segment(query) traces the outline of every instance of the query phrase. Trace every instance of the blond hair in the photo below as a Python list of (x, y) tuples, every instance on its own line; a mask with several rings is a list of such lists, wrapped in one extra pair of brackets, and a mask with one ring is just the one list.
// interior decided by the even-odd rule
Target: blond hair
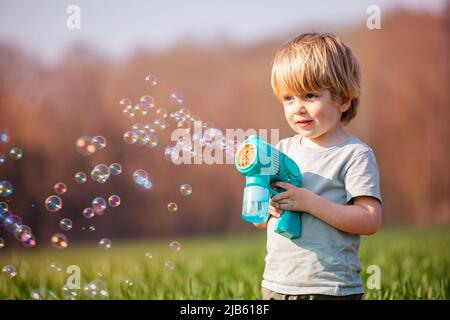
[(349, 48), (336, 36), (332, 34), (307, 33), (301, 35), (290, 41), (277, 51), (273, 62), (271, 80), (272, 87), (278, 99), (282, 100), (283, 95), (288, 94), (300, 95), (317, 92), (325, 89), (329, 90), (334, 100), (340, 103), (350, 102), (350, 108), (342, 114), (341, 120), (346, 126), (356, 115), (360, 94), (360, 70), (358, 61)]

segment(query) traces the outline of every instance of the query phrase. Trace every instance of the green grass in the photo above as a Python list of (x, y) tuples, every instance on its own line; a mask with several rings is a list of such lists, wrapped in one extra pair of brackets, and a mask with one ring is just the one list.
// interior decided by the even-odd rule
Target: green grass
[[(245, 235), (222, 237), (206, 237), (186, 239), (177, 239), (181, 244), (181, 251), (173, 251), (168, 245), (170, 241), (124, 242), (113, 241), (111, 250), (103, 250), (95, 246), (73, 246), (61, 251), (55, 249), (41, 250), (21, 250), (14, 252), (0, 252), (0, 267), (11, 264), (16, 268), (17, 276), (10, 278), (4, 273), (0, 274), (0, 299), (31, 299), (31, 292), (37, 288), (48, 288), (59, 299), (63, 298), (62, 288), (68, 276), (65, 272), (68, 265), (79, 265), (81, 272), (81, 287), (95, 279), (103, 281), (107, 286), (108, 299), (260, 299), (260, 283), (264, 267), (265, 245), (264, 231), (255, 235)], [(371, 275), (367, 271), (368, 265), (378, 265), (381, 271), (381, 289), (366, 290), (365, 299), (449, 299), (449, 283), (450, 257), (448, 247), (450, 243), (450, 229), (434, 229), (426, 230), (398, 228), (384, 230), (373, 236), (363, 238), (360, 253), (362, 268), (361, 276), (364, 284)], [(62, 266), (62, 271), (55, 271), (49, 266), (53, 262), (57, 262)], [(171, 261), (175, 264), (172, 271), (165, 266), (165, 261)], [(79, 289), (77, 298), (90, 298)], [(152, 253), (151, 260), (145, 256), (146, 251)]]

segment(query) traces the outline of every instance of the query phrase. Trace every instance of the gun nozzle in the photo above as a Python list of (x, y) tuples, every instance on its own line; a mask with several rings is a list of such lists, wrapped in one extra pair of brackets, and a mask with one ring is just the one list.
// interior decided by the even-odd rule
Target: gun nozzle
[(255, 147), (251, 144), (245, 144), (240, 150), (236, 157), (237, 159), (237, 163), (239, 167), (244, 168), (248, 166), (253, 163), (255, 156)]

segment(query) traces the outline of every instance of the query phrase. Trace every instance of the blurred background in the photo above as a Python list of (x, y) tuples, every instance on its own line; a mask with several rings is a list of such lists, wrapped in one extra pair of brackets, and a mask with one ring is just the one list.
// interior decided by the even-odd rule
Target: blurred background
[[(449, 174), (450, 65), (450, 6), (448, 1), (323, 1), (319, 2), (279, 0), (275, 1), (107, 1), (0, 1), (0, 130), (9, 133), (10, 141), (0, 144), (0, 152), (6, 156), (6, 162), (0, 166), (0, 179), (13, 182), (14, 195), (0, 200), (8, 202), (10, 210), (32, 228), (39, 246), (50, 246), (49, 237), (59, 230), (59, 222), (64, 216), (73, 220), (70, 242), (88, 242), (101, 236), (117, 239), (153, 238), (177, 235), (220, 234), (258, 232), (254, 227), (240, 219), (244, 178), (238, 174), (233, 165), (175, 165), (164, 158), (164, 147), (171, 144), (170, 136), (173, 126), (157, 133), (160, 144), (153, 149), (126, 144), (122, 136), (135, 122), (148, 123), (155, 118), (154, 110), (145, 118), (129, 119), (123, 116), (119, 101), (125, 97), (137, 102), (142, 95), (148, 94), (155, 98), (157, 108), (164, 107), (171, 113), (184, 106), (204, 121), (210, 121), (220, 130), (231, 128), (280, 129), (280, 139), (294, 134), (285, 121), (282, 108), (270, 88), (271, 62), (276, 50), (286, 41), (303, 32), (332, 32), (340, 36), (358, 57), (362, 71), (362, 98), (357, 117), (347, 126), (348, 130), (370, 145), (375, 152), (380, 170), (384, 225), (448, 225), (450, 221)], [(124, 171), (102, 185), (89, 179), (83, 185), (74, 181), (74, 174), (80, 170), (89, 174), (95, 164), (119, 162)], [(97, 196), (107, 197), (113, 193), (122, 198), (120, 207), (107, 209), (104, 215), (88, 220), (82, 216), (82, 211)], [(75, 141), (82, 135), (106, 137), (107, 147), (89, 156), (83, 156), (76, 152)], [(65, 182), (69, 191), (62, 195), (63, 207), (58, 213), (49, 213), (44, 206), (45, 199), (55, 193), (53, 187), (56, 182)], [(154, 184), (151, 190), (143, 191), (133, 183), (133, 171), (145, 168)], [(369, 30), (367, 7), (374, 4), (381, 9), (381, 29)], [(71, 14), (66, 11), (71, 4), (79, 7), (81, 20), (80, 29), (72, 30), (65, 25)], [(0, 228), (0, 234), (8, 243), (7, 249), (21, 247), (12, 235)], [(23, 149), (23, 160), (13, 161), (8, 155), (9, 149), (15, 145)], [(174, 90), (184, 96), (183, 106), (174, 104), (168, 97)], [(193, 192), (190, 196), (182, 196), (178, 190), (181, 183), (191, 184)], [(150, 74), (157, 76), (157, 86), (151, 86), (143, 80)], [(177, 202), (177, 213), (167, 211), (168, 202)], [(95, 224), (96, 233), (87, 229)]]

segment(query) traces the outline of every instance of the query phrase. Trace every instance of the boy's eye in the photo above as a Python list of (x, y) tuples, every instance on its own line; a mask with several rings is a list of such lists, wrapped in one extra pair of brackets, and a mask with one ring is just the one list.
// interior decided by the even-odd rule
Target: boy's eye
[(312, 99), (316, 97), (316, 95), (312, 93), (308, 93), (304, 95), (304, 98), (307, 99)]
[(288, 102), (290, 102), (294, 100), (294, 97), (292, 96), (284, 96), (283, 99), (283, 101)]

